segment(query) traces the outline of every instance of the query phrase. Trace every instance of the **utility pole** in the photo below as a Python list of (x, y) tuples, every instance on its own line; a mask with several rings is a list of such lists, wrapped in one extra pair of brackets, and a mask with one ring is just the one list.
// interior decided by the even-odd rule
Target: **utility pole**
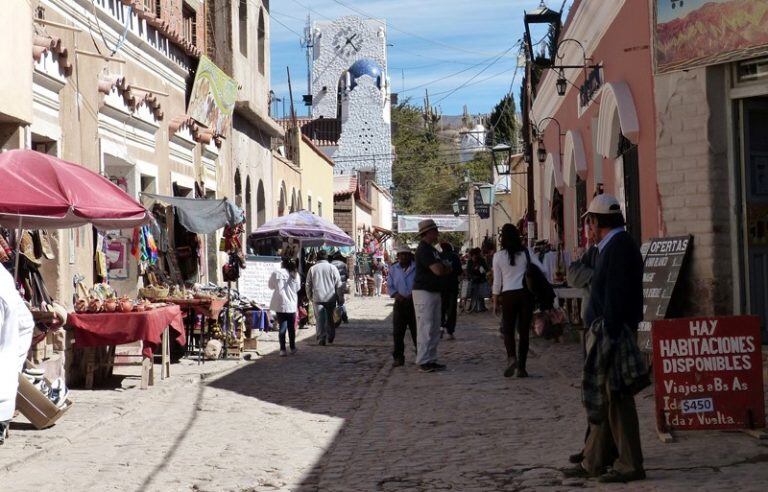
[(524, 159), (527, 163), (527, 230), (528, 246), (532, 248), (535, 242), (536, 232), (535, 188), (534, 183), (534, 170), (532, 146), (533, 138), (533, 126), (530, 121), (530, 114), (533, 96), (532, 89), (532, 72), (533, 62), (527, 54), (531, 50), (525, 50), (526, 56), (524, 87), (525, 100), (523, 102), (522, 116), (523, 122), (523, 134), (526, 141), (524, 145), (524, 152), (527, 154)]

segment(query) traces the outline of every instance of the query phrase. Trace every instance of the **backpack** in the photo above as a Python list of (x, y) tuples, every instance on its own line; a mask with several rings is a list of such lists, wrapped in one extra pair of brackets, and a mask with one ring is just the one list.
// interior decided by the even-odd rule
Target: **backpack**
[(556, 296), (553, 288), (542, 271), (537, 265), (532, 263), (530, 258), (530, 254), (527, 249), (524, 250), (527, 260), (527, 264), (525, 276), (525, 287), (534, 297), (535, 302), (541, 310), (547, 310), (552, 309)]

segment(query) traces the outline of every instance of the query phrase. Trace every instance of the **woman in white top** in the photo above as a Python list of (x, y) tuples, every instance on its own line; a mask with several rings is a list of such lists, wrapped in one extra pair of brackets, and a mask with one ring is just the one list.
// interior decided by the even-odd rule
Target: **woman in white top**
[[(502, 329), (508, 359), (504, 377), (527, 377), (526, 364), (529, 345), (529, 335), (534, 308), (534, 296), (525, 286), (525, 277), (528, 263), (532, 262), (541, 268), (537, 261), (530, 257), (522, 242), (518, 229), (513, 225), (508, 223), (501, 228), (500, 249), (493, 257), (493, 289), (494, 312), (498, 314), (500, 307), (502, 312)], [(519, 350), (516, 352), (515, 326), (519, 336)]]
[(270, 306), (271, 310), (276, 312), (276, 320), (279, 325), (280, 356), (286, 356), (286, 331), (288, 334), (291, 354), (296, 354), (295, 335), (295, 325), (297, 309), (298, 295), (300, 288), (300, 278), (298, 273), (296, 260), (292, 258), (283, 258), (281, 268), (273, 272), (268, 282), (268, 287), (273, 290)]

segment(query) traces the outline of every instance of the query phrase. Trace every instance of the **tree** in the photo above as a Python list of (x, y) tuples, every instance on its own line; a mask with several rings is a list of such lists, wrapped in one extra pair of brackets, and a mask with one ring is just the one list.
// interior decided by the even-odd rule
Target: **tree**
[(501, 143), (506, 143), (512, 146), (514, 152), (519, 152), (518, 146), (520, 131), (520, 127), (516, 115), (516, 106), (514, 98), (512, 94), (508, 93), (494, 108), (490, 116), (490, 126), (492, 130), (489, 140), (491, 146)]

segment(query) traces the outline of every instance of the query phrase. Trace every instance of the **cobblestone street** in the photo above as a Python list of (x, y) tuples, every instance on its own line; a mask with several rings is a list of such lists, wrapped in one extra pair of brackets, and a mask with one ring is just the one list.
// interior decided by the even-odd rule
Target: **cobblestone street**
[[(492, 315), (461, 316), (456, 341), (442, 341), (439, 350), (447, 372), (420, 374), (412, 363), (393, 369), (391, 362), (389, 302), (383, 299), (355, 300), (350, 303), (351, 324), (343, 325), (333, 346), (319, 347), (312, 343), (310, 330), (303, 330), (297, 356), (277, 357), (274, 332), (266, 335), (260, 349), (263, 356), (253, 361), (207, 363), (199, 367), (186, 361), (172, 367), (172, 377), (143, 392), (135, 388), (73, 391), (74, 407), (56, 427), (41, 431), (16, 424), (8, 442), (0, 448), (0, 489), (7, 491), (69, 490), (236, 491), (253, 490), (346, 491), (423, 491), (568, 490), (599, 485), (593, 481), (565, 480), (560, 470), (568, 466), (567, 455), (578, 450), (584, 431), (584, 417), (579, 401), (579, 346), (573, 341), (557, 344), (534, 339), (529, 367), (532, 377), (526, 380), (503, 379), (503, 348)], [(654, 430), (652, 393), (646, 390), (638, 399), (648, 480), (614, 488), (628, 490), (765, 490), (768, 485), (768, 444), (739, 433), (684, 433), (675, 444), (660, 444)]]

